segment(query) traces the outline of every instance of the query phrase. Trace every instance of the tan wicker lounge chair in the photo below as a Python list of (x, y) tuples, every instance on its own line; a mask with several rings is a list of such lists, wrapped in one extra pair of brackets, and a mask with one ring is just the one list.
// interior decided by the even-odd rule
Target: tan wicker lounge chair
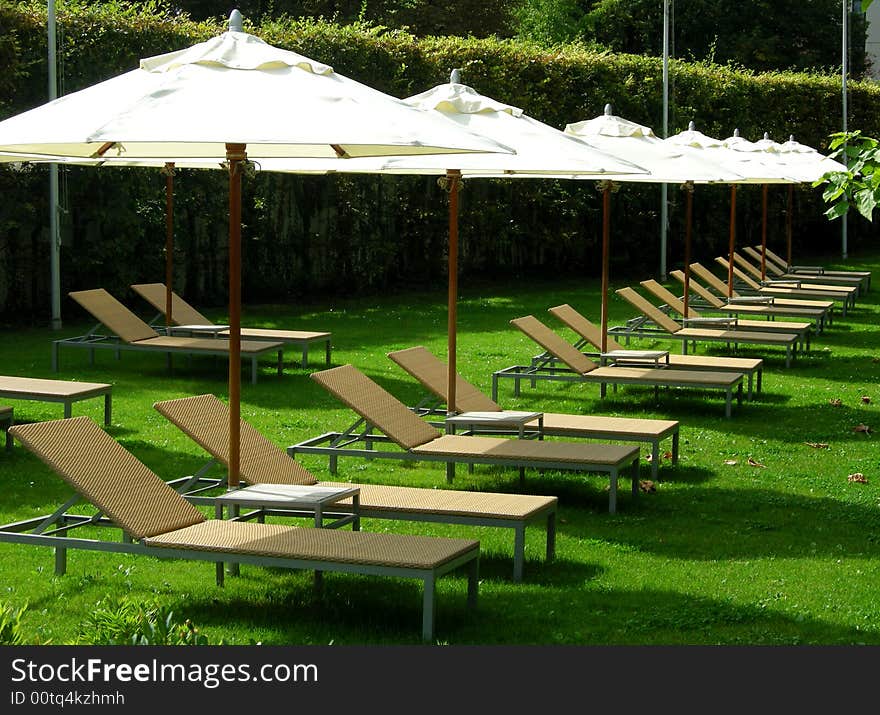
[[(525, 557), (525, 530), (529, 523), (544, 521), (546, 525), (546, 559), (552, 561), (555, 551), (555, 521), (558, 499), (554, 496), (544, 496), (464, 491), (359, 483), (320, 482), (302, 465), (246, 422), (241, 421), (241, 479), (248, 484), (302, 484), (359, 488), (359, 513), (360, 517), (459, 524), (471, 526), (495, 526), (515, 529), (513, 581), (521, 581)], [(158, 402), (154, 408), (204, 449), (214, 460), (228, 467), (229, 408), (214, 395), (208, 394)], [(216, 487), (216, 482), (198, 474), (184, 481), (183, 494), (194, 503), (212, 503), (211, 496), (202, 496), (206, 490), (201, 483)], [(343, 513), (351, 513), (351, 498), (333, 507)]]
[(739, 251), (733, 253), (734, 263), (762, 285), (802, 288), (825, 294), (829, 297), (838, 296), (849, 301), (850, 306), (854, 305), (859, 294), (859, 284), (849, 285), (836, 285), (815, 281), (812, 275), (801, 277), (784, 277), (784, 278), (769, 276), (762, 277), (760, 267), (752, 262)]
[[(748, 383), (747, 394), (750, 399), (754, 391), (760, 392), (762, 388), (763, 360), (759, 358), (748, 358), (669, 353), (667, 364), (668, 368), (690, 370), (705, 370), (725, 372), (737, 372), (745, 375)], [(547, 310), (578, 335), (580, 340), (573, 346), (581, 350), (589, 357), (599, 356), (599, 353), (590, 353), (582, 349), (588, 344), (597, 349), (601, 349), (602, 337), (600, 328), (568, 304), (563, 304)], [(612, 335), (606, 335), (606, 349), (612, 357), (633, 353), (637, 354), (642, 351), (631, 351), (616, 341)]]
[(47, 402), (64, 404), (64, 418), (71, 418), (73, 402), (100, 397), (104, 397), (104, 425), (111, 424), (112, 403), (112, 384), (96, 383), (0, 375), (0, 396), (5, 398)]
[[(784, 273), (805, 274), (809, 275), (858, 277), (862, 282), (865, 292), (870, 290), (871, 279), (872, 275), (870, 271), (866, 271), (850, 269), (829, 269), (822, 266), (796, 265), (789, 265), (784, 259), (769, 248), (764, 248), (766, 259)], [(761, 245), (757, 245), (753, 250), (760, 256)]]
[(682, 353), (687, 353), (688, 343), (724, 343), (735, 350), (740, 345), (783, 348), (785, 352), (785, 363), (788, 368), (797, 354), (798, 335), (791, 333), (772, 333), (726, 329), (714, 329), (683, 326), (631, 288), (626, 287), (616, 290), (618, 294), (640, 313), (640, 321), (611, 329), (615, 333), (629, 336), (670, 338), (681, 341)]
[[(57, 575), (65, 573), (67, 549), (82, 549), (211, 562), (215, 563), (218, 585), (223, 583), (223, 564), (251, 564), (269, 567), (414, 578), (423, 581), (422, 639), (433, 639), (435, 586), (438, 577), (460, 567), (468, 568), (468, 602), (475, 605), (478, 586), (479, 542), (474, 540), (336, 530), (205, 518), (202, 513), (86, 416), (71, 419), (14, 426), (11, 432), (79, 494), (54, 514), (0, 527), (0, 541), (54, 547)], [(122, 529), (125, 539), (114, 541), (70, 536), (77, 526), (113, 526)], [(85, 515), (66, 512), (81, 497), (99, 509), (97, 514)]]
[(755, 320), (738, 317), (705, 317), (689, 304), (686, 317), (683, 300), (674, 294), (654, 279), (639, 281), (643, 287), (659, 300), (663, 301), (668, 308), (679, 316), (686, 326), (703, 327), (711, 327), (715, 326), (729, 329), (756, 332), (781, 333), (792, 333), (797, 335), (799, 339), (799, 348), (801, 352), (807, 352), (810, 348), (812, 329), (812, 323), (801, 321), (777, 321)]
[[(825, 273), (821, 267), (813, 267), (808, 271), (806, 266), (792, 271), (780, 266), (766, 253), (764, 257), (765, 276), (770, 280), (794, 280), (806, 284), (820, 284), (855, 287), (860, 296), (867, 288), (866, 279), (864, 274), (857, 275), (838, 272), (831, 272)], [(759, 278), (762, 258), (760, 247), (743, 246), (742, 251), (744, 258), (757, 268)]]
[(492, 399), (497, 401), (498, 381), (504, 378), (514, 379), (514, 395), (520, 394), (520, 384), (526, 380), (534, 388), (538, 380), (558, 381), (599, 384), (601, 397), (605, 398), (607, 385), (637, 385), (654, 387), (655, 399), (659, 396), (659, 387), (673, 387), (706, 390), (721, 389), (725, 395), (725, 416), (731, 417), (734, 392), (738, 405), (742, 403), (743, 382), (746, 377), (741, 373), (713, 371), (696, 371), (655, 368), (600, 366), (536, 318), (530, 315), (509, 321), (542, 347), (553, 360), (546, 360), (540, 365), (516, 365), (493, 372)]
[[(696, 302), (700, 307), (710, 313), (718, 313), (755, 318), (762, 317), (768, 320), (774, 320), (779, 317), (792, 317), (811, 321), (817, 333), (824, 331), (827, 310), (819, 308), (805, 308), (778, 306), (769, 301), (762, 303), (756, 303), (730, 302), (720, 297), (697, 280), (693, 275), (689, 275), (688, 280), (689, 291), (695, 295), (696, 299), (692, 298), (689, 304)], [(683, 271), (677, 269), (669, 272), (669, 275), (679, 281), (683, 286), (685, 282), (685, 275)]]
[[(646, 442), (652, 445), (651, 460), (652, 478), (658, 479), (660, 459), (660, 442), (668, 437), (672, 438), (672, 463), (677, 465), (679, 446), (679, 422), (675, 420), (625, 418), (546, 412), (542, 412), (540, 419), (536, 418), (524, 424), (526, 430), (540, 429), (544, 436), (606, 440)], [(422, 346), (418, 346), (389, 353), (388, 357), (422, 384), (435, 397), (430, 405), (425, 400), (413, 408), (415, 412), (425, 415), (447, 414), (445, 409), (440, 412), (439, 408), (447, 403), (447, 365)], [(501, 406), (457, 374), (456, 379), (456, 407), (460, 415), (486, 412), (501, 415), (505, 412)], [(512, 434), (511, 425), (483, 424), (477, 423), (473, 427), (475, 432)]]
[[(304, 453), (329, 455), (331, 472), (335, 473), (337, 459), (341, 456), (441, 462), (447, 464), (447, 480), (453, 480), (455, 464), (485, 464), (519, 468), (521, 483), (525, 468), (608, 473), (610, 482), (609, 511), (616, 512), (618, 479), (622, 470), (630, 469), (633, 497), (637, 497), (639, 489), (639, 449), (635, 446), (562, 442), (455, 434), (442, 434), (351, 364), (312, 374), (312, 378), (359, 415), (360, 419), (343, 432), (330, 432), (288, 447), (289, 454)], [(376, 443), (396, 445), (396, 450), (375, 450)], [(354, 448), (354, 444), (364, 444), (363, 448)]]
[[(331, 332), (323, 332), (254, 328), (241, 328), (241, 339), (262, 340), (296, 346), (302, 353), (301, 363), (302, 367), (308, 366), (309, 347), (314, 344), (324, 344), (325, 362), (328, 367), (331, 362)], [(215, 324), (184, 300), (176, 292), (172, 292), (172, 327), (169, 332), (173, 334), (188, 334), (195, 337), (209, 333), (213, 336), (229, 337), (228, 326)], [(151, 322), (154, 326), (157, 319), (165, 317), (166, 303), (166, 287), (164, 283), (150, 283), (148, 284), (135, 284), (130, 287), (160, 313)]]
[[(855, 291), (848, 292), (844, 289), (840, 290), (818, 290), (813, 286), (798, 285), (794, 282), (761, 283), (734, 262), (733, 273), (736, 283), (751, 294), (784, 298), (793, 298), (803, 300), (819, 300), (832, 301), (840, 306), (842, 315), (845, 317), (854, 303)], [(717, 256), (715, 260), (724, 270), (728, 271), (729, 259), (724, 256)]]
[[(87, 335), (53, 341), (52, 367), (57, 373), (59, 365), (59, 350), (61, 346), (89, 349), (90, 364), (94, 362), (94, 349), (109, 349), (114, 351), (118, 357), (121, 350), (165, 353), (169, 369), (173, 355), (209, 355), (229, 357), (229, 341), (225, 339), (181, 337), (161, 335), (103, 289), (70, 292), (70, 296), (99, 322)], [(251, 382), (256, 384), (259, 358), (270, 353), (277, 353), (277, 370), (279, 377), (283, 370), (283, 343), (241, 340), (241, 360), (251, 359)], [(113, 334), (105, 335), (100, 333), (101, 326), (106, 327)]]

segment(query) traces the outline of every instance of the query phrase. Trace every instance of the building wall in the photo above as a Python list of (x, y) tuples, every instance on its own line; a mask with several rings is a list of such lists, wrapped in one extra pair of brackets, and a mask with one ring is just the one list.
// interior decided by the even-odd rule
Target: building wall
[(866, 52), (867, 58), (870, 64), (870, 76), (876, 80), (880, 80), (880, 0), (876, 0), (867, 8), (866, 17), (868, 23), (866, 43)]

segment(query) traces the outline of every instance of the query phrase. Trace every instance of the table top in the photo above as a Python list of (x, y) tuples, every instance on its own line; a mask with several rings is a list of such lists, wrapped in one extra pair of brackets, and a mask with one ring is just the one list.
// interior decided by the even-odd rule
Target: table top
[(445, 418), (446, 423), (454, 425), (498, 424), (522, 425), (543, 417), (543, 412), (536, 412), (504, 410), (502, 411), (474, 411), (461, 413)]
[(359, 494), (359, 487), (342, 487), (317, 485), (258, 484), (227, 492), (216, 497), (216, 501), (231, 504), (236, 504), (244, 506), (289, 506), (293, 505), (311, 507), (335, 502), (345, 498)]

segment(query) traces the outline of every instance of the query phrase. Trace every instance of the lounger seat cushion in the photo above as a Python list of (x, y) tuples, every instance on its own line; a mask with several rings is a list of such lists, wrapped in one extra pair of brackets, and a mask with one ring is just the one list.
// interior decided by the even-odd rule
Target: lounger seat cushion
[[(165, 336), (159, 336), (140, 340), (135, 343), (138, 347), (148, 347), (158, 349), (164, 349), (188, 351), (229, 352), (229, 340), (206, 338), (200, 338)], [(259, 341), (253, 341), (241, 340), (240, 349), (242, 353), (260, 353), (283, 347), (281, 343), (271, 343)]]
[(538, 461), (550, 463), (589, 463), (599, 465), (616, 465), (639, 451), (636, 447), (628, 446), (566, 442), (551, 442), (531, 440), (519, 440), (482, 436), (478, 439), (465, 435), (443, 435), (429, 443), (415, 447), (412, 451), (419, 454), (444, 455), (466, 458), (471, 457), (496, 457), (500, 459)]
[[(679, 421), (658, 419), (645, 419), (618, 417), (608, 417), (585, 415), (577, 415), (562, 413), (543, 413), (543, 427), (546, 432), (559, 436), (563, 436), (568, 433), (575, 437), (589, 431), (604, 432), (613, 432), (621, 438), (639, 438), (647, 436), (659, 437), (672, 430), (676, 430), (679, 425)], [(539, 422), (536, 420), (532, 423), (527, 424), (526, 428), (537, 428)]]
[(286, 558), (297, 558), (379, 566), (425, 569), (435, 568), (479, 547), (479, 541), (464, 539), (439, 539), (434, 537), (306, 528), (296, 528), (291, 526), (219, 520), (215, 519), (143, 540), (146, 545), (155, 547)]

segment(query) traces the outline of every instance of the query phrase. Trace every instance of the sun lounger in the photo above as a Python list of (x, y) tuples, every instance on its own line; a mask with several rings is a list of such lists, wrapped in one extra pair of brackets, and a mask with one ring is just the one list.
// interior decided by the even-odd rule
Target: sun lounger
[[(849, 308), (853, 305), (854, 293), (843, 291), (815, 290), (814, 288), (789, 282), (769, 283), (762, 283), (756, 280), (734, 263), (733, 274), (739, 285), (752, 294), (785, 298), (794, 298), (804, 300), (818, 300), (833, 301), (840, 304), (842, 316), (846, 316)], [(718, 256), (715, 260), (724, 270), (728, 270), (729, 262), (728, 257)]]
[(811, 290), (832, 297), (840, 296), (849, 301), (850, 306), (854, 306), (859, 292), (859, 285), (834, 285), (815, 281), (814, 276), (794, 277), (780, 277), (762, 276), (760, 266), (753, 263), (739, 252), (733, 252), (734, 263), (762, 285), (773, 286), (786, 286)]
[[(118, 360), (120, 350), (164, 353), (170, 370), (172, 355), (209, 355), (229, 357), (229, 340), (219, 338), (196, 338), (161, 335), (103, 289), (70, 292), (70, 296), (99, 322), (94, 328), (85, 335), (53, 341), (52, 368), (57, 373), (59, 366), (59, 349), (63, 346), (89, 349), (90, 364), (94, 362), (94, 349), (109, 349), (114, 351)], [(242, 360), (249, 359), (251, 363), (251, 382), (256, 384), (259, 358), (270, 353), (277, 353), (277, 370), (279, 377), (283, 370), (283, 343), (247, 340), (242, 340), (240, 346)], [(102, 325), (113, 334), (107, 335), (100, 332)]]
[[(798, 274), (802, 274), (828, 276), (851, 276), (860, 278), (866, 292), (870, 289), (871, 277), (872, 275), (870, 271), (863, 271), (851, 269), (828, 269), (823, 266), (795, 265), (789, 265), (784, 259), (769, 248), (765, 248), (765, 255), (767, 260), (784, 272)], [(755, 246), (756, 252), (761, 250), (761, 246)]]
[[(472, 540), (314, 528), (205, 518), (202, 513), (87, 417), (14, 426), (11, 432), (76, 491), (78, 495), (50, 515), (0, 526), (0, 541), (55, 548), (55, 573), (65, 573), (68, 549), (82, 549), (215, 563), (218, 585), (223, 583), (223, 564), (252, 564), (267, 567), (412, 578), (423, 581), (422, 638), (433, 640), (436, 580), (442, 575), (461, 567), (468, 568), (468, 605), (476, 604), (478, 585), (479, 541)], [(72, 530), (81, 526), (106, 526), (122, 529), (123, 541), (71, 536)], [(68, 513), (68, 509), (83, 498), (99, 511), (90, 515)]]
[(825, 319), (829, 326), (833, 324), (835, 304), (832, 300), (819, 300), (803, 299), (777, 294), (764, 294), (760, 290), (752, 291), (744, 295), (735, 290), (729, 290), (727, 283), (698, 262), (690, 263), (691, 272), (704, 281), (708, 287), (715, 291), (728, 302), (746, 305), (758, 305), (802, 309), (815, 309), (824, 311)]
[[(821, 333), (824, 329), (826, 310), (813, 308), (804, 308), (777, 306), (769, 302), (757, 304), (751, 304), (739, 302), (729, 302), (719, 297), (696, 279), (693, 274), (688, 279), (688, 286), (691, 293), (695, 294), (696, 299), (692, 298), (689, 307), (694, 301), (707, 312), (749, 317), (763, 317), (767, 320), (774, 320), (778, 317), (794, 317), (812, 321), (817, 333)], [(679, 281), (683, 286), (685, 282), (685, 275), (683, 271), (677, 269), (669, 272), (669, 275)]]
[(738, 317), (705, 317), (689, 304), (686, 317), (683, 300), (674, 294), (654, 279), (647, 279), (639, 283), (673, 312), (677, 314), (686, 326), (709, 327), (717, 326), (737, 330), (744, 330), (754, 332), (783, 333), (795, 333), (798, 337), (799, 348), (801, 352), (808, 352), (810, 348), (812, 329), (812, 323), (800, 321), (780, 321), (752, 320)]
[[(360, 517), (510, 528), (514, 530), (514, 581), (521, 581), (525, 557), (525, 531), (528, 524), (543, 521), (546, 525), (546, 559), (553, 560), (555, 550), (555, 521), (558, 499), (554, 496), (546, 496), (462, 491), (362, 483), (320, 482), (302, 465), (246, 422), (241, 421), (241, 479), (248, 484), (301, 484), (336, 487), (358, 487)], [(227, 466), (229, 412), (227, 406), (214, 395), (208, 394), (158, 402), (153, 407), (212, 456), (212, 461)], [(212, 504), (214, 498), (203, 495), (218, 483), (204, 477), (205, 468), (183, 482), (183, 494), (194, 503)], [(334, 510), (351, 514), (351, 498), (333, 505)], [(285, 513), (263, 509), (264, 513)]]
[[(606, 440), (646, 442), (651, 444), (651, 462), (652, 478), (657, 479), (661, 460), (660, 442), (668, 437), (672, 438), (672, 463), (677, 465), (679, 445), (679, 422), (675, 420), (623, 418), (548, 412), (542, 412), (540, 418), (535, 418), (523, 424), (526, 430), (540, 430), (544, 436)], [(390, 352), (387, 356), (423, 385), (434, 396), (430, 403), (426, 400), (412, 408), (416, 413), (424, 415), (446, 415), (446, 410), (440, 411), (440, 407), (447, 404), (447, 365), (421, 346)], [(505, 413), (501, 406), (457, 374), (456, 379), (456, 405), (459, 416), (488, 414), (502, 417)], [(514, 425), (501, 422), (476, 420), (473, 424), (473, 431), (491, 434), (515, 434)], [(508, 412), (515, 417), (519, 412)]]
[(725, 415), (731, 417), (734, 392), (738, 405), (742, 403), (743, 382), (745, 378), (743, 374), (734, 372), (674, 370), (659, 368), (600, 366), (533, 316), (529, 315), (509, 321), (516, 327), (537, 343), (553, 358), (540, 365), (516, 365), (493, 372), (492, 399), (497, 401), (499, 379), (514, 379), (514, 394), (519, 395), (521, 382), (528, 381), (534, 388), (538, 380), (574, 382), (600, 385), (600, 397), (605, 397), (607, 385), (637, 385), (654, 387), (655, 400), (659, 395), (659, 387), (675, 387), (708, 390), (721, 389), (726, 396)]
[[(545, 470), (567, 470), (607, 473), (610, 481), (609, 512), (616, 512), (618, 478), (622, 470), (630, 468), (633, 498), (638, 496), (639, 449), (635, 446), (562, 442), (455, 434), (442, 434), (351, 364), (312, 374), (312, 378), (359, 415), (360, 419), (343, 432), (330, 432), (288, 447), (290, 455), (298, 453), (324, 454), (329, 456), (331, 472), (335, 472), (337, 459), (341, 456), (441, 462), (447, 464), (447, 479), (453, 479), (455, 464), (481, 464), (520, 468), (520, 481), (526, 468)], [(397, 449), (375, 450), (376, 443), (394, 445)]]
[[(312, 344), (324, 344), (325, 362), (328, 367), (331, 362), (331, 333), (323, 332), (254, 328), (241, 328), (241, 338), (245, 339), (278, 342), (298, 347), (302, 354), (301, 365), (307, 367), (309, 349)], [(176, 293), (172, 291), (172, 327), (167, 330), (170, 334), (182, 334), (197, 337), (206, 334), (216, 337), (228, 337), (229, 333), (228, 326), (215, 324), (184, 300)], [(130, 287), (159, 312), (151, 324), (155, 325), (156, 320), (165, 316), (166, 304), (166, 286), (162, 283), (150, 283), (148, 284), (135, 284)]]
[(16, 399), (64, 404), (64, 418), (70, 418), (72, 413), (72, 402), (99, 397), (104, 397), (104, 425), (111, 424), (112, 401), (112, 384), (34, 378), (15, 376), (0, 376), (0, 397)]
[(683, 326), (631, 288), (625, 287), (615, 292), (639, 312), (644, 321), (610, 329), (615, 333), (641, 337), (664, 337), (682, 341), (682, 353), (687, 353), (688, 343), (706, 342), (713, 343), (722, 342), (735, 349), (740, 345), (756, 345), (762, 347), (779, 347), (785, 350), (786, 367), (790, 366), (797, 353), (798, 335), (791, 333), (772, 334), (764, 332), (688, 327)]
[[(840, 286), (853, 287), (857, 288), (857, 294), (861, 295), (867, 288), (865, 277), (861, 275), (834, 273), (824, 273), (820, 266), (808, 271), (805, 266), (799, 270), (788, 270), (777, 265), (775, 261), (765, 254), (764, 258), (765, 276), (770, 280), (795, 280), (805, 284), (824, 284), (832, 286)], [(745, 259), (751, 260), (751, 265), (757, 266), (759, 278), (762, 259), (760, 247), (745, 246), (741, 249)]]
[[(750, 400), (754, 391), (759, 393), (762, 389), (763, 360), (759, 358), (748, 358), (668, 353), (667, 369), (691, 370), (703, 370), (740, 373), (747, 377), (747, 394)], [(582, 351), (588, 357), (593, 358), (601, 353), (591, 353), (583, 349), (589, 344), (596, 349), (601, 349), (601, 329), (568, 304), (563, 304), (547, 310), (577, 334), (579, 338), (574, 347)], [(613, 357), (632, 353), (638, 355), (641, 351), (632, 351), (616, 341), (612, 335), (606, 335), (606, 346), (608, 353)], [(533, 359), (533, 364), (539, 363), (549, 355), (545, 353)]]

